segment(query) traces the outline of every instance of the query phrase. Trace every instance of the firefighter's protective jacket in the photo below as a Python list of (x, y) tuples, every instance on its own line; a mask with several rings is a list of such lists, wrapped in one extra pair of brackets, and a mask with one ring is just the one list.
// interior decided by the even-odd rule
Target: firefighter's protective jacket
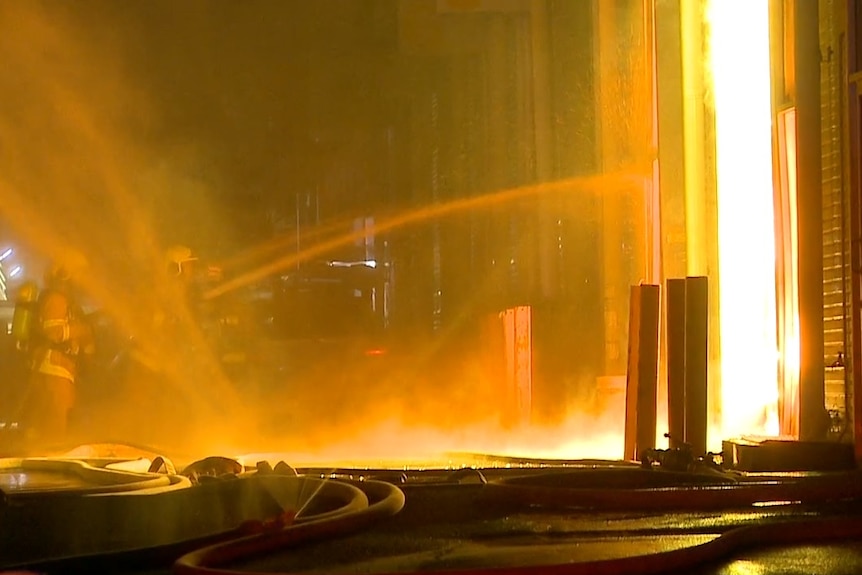
[(36, 328), (39, 336), (37, 340), (33, 358), (35, 371), (47, 375), (63, 378), (74, 382), (77, 374), (78, 354), (83, 353), (92, 353), (93, 343), (91, 326), (84, 319), (82, 310), (63, 291), (48, 289), (41, 295), (39, 302)]

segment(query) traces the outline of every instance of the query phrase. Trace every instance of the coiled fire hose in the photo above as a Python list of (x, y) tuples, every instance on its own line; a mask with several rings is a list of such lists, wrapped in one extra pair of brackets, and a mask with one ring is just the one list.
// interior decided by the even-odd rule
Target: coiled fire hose
[[(598, 510), (645, 509), (711, 510), (740, 508), (764, 501), (780, 501), (814, 503), (847, 500), (862, 500), (862, 484), (857, 474), (847, 474), (839, 478), (823, 478), (785, 483), (761, 482), (748, 485), (740, 484), (626, 490), (622, 489), (573, 489), (542, 487), (521, 488), (505, 481), (489, 483), (482, 488), (487, 502), (504, 497), (508, 504), (541, 505), (560, 508), (589, 507)], [(493, 568), (447, 569), (439, 571), (422, 570), (427, 575), (649, 575), (683, 569), (722, 559), (748, 548), (857, 539), (862, 539), (862, 516), (795, 520), (771, 520), (766, 523), (731, 528), (710, 541), (689, 547), (651, 554), (595, 561), (569, 562), (561, 564)], [(261, 554), (350, 533), (369, 524), (373, 517), (394, 514), (403, 506), (403, 494), (400, 503), (390, 502), (385, 513), (372, 509), (380, 503), (367, 507), (367, 512), (340, 518), (336, 521), (319, 521), (285, 527), (272, 533), (264, 533), (204, 548), (180, 558), (174, 565), (176, 575), (245, 575), (243, 571), (218, 569), (224, 565)], [(386, 484), (373, 486), (383, 492)]]
[(365, 509), (328, 519), (313, 520), (303, 523), (291, 523), (286, 520), (260, 524), (253, 534), (199, 549), (182, 557), (174, 563), (173, 571), (178, 575), (190, 575), (244, 573), (220, 569), (218, 567), (232, 562), (309, 542), (350, 534), (379, 520), (396, 514), (403, 508), (405, 501), (404, 493), (395, 485), (381, 481), (368, 480), (361, 482), (361, 487), (368, 497), (370, 504)]
[[(449, 569), (439, 571), (423, 570), (423, 575), (649, 575), (679, 571), (722, 559), (747, 548), (821, 542), (862, 538), (862, 522), (857, 518), (777, 522), (763, 525), (741, 527), (728, 531), (709, 542), (691, 547), (645, 555), (606, 560), (520, 567)], [(181, 569), (175, 568), (175, 574), (248, 574), (238, 571), (227, 571), (205, 568), (196, 568), (189, 562), (184, 562)], [(383, 573), (379, 575), (403, 575), (395, 573)], [(239, 555), (230, 559), (239, 559)]]

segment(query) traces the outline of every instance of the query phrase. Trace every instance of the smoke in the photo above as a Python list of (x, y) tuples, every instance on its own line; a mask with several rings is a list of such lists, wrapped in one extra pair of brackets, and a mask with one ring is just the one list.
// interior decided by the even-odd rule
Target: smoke
[[(0, 87), (4, 102), (0, 115), (0, 217), (21, 241), (51, 259), (73, 250), (84, 255), (89, 265), (79, 281), (87, 299), (115, 321), (120, 334), (135, 339), (137, 348), (155, 360), (170, 383), (163, 393), (174, 394), (198, 413), (222, 413), (237, 405), (235, 394), (207, 353), (188, 354), (179, 350), (204, 349), (201, 336), (167, 276), (163, 253), (168, 242), (204, 235), (204, 231), (222, 229), (209, 208), (206, 186), (197, 175), (201, 161), (193, 149), (167, 149), (155, 145), (154, 135), (160, 123), (159, 110), (131, 68), (122, 27), (113, 27), (95, 4), (2, 1), (0, 9), (4, 32), (0, 37)], [(122, 398), (124, 382), (106, 381), (98, 392), (118, 398), (110, 409), (132, 411), (141, 408)], [(153, 319), (165, 314), (181, 318), (180, 327), (169, 334)], [(103, 417), (97, 433), (113, 434)], [(40, 280), (38, 270), (29, 270), (32, 279)]]
[[(336, 417), (329, 418), (324, 425), (299, 426), (303, 434), (285, 433), (277, 443), (261, 441), (243, 451), (236, 451), (248, 465), (264, 458), (274, 463), (280, 459), (297, 466), (313, 466), (399, 467), (403, 465), (446, 465), (465, 454), (486, 454), (543, 459), (617, 458), (623, 455), (622, 407), (590, 413), (581, 406), (572, 408), (564, 423), (551, 425), (505, 426), (496, 417), (477, 417), (475, 404), (450, 397), (445, 406), (433, 405), (417, 413), (408, 402), (396, 399), (376, 403), (372, 401), (362, 404), (362, 416), (340, 420)], [(457, 421), (444, 419), (458, 413)]]
[[(230, 246), (238, 227), (224, 203), (225, 190), (253, 201), (255, 187), (290, 185), (283, 162), (310, 181), (324, 163), (298, 134), (320, 128), (360, 130), (372, 122), (366, 117), (344, 128), (357, 115), (354, 87), (366, 85), (365, 73), (352, 72), (362, 80), (341, 89), (337, 77), (349, 75), (324, 53), (339, 34), (322, 34), (292, 17), (289, 31), (305, 35), (294, 44), (286, 45), (287, 28), (259, 33), (261, 13), (250, 10), (209, 30), (204, 5), (187, 18), (188, 30), (165, 14), (166, 22), (153, 22), (147, 38), (108, 9), (111, 3), (76, 3), (0, 0), (0, 94), (0, 218), (49, 258), (72, 246), (87, 255), (91, 265), (82, 283), (88, 297), (108, 315), (157, 373), (144, 369), (121, 380), (101, 380), (95, 394), (101, 401), (88, 433), (92, 439), (155, 443), (169, 451), (241, 453), (265, 448), (291, 451), (299, 459), (411, 458), (460, 450), (552, 456), (586, 456), (613, 453), (623, 424), (619, 412), (575, 404), (559, 406), (567, 416), (559, 426), (524, 429), (500, 420), (507, 400), (496, 372), (482, 363), (480, 352), (471, 347), (438, 349), (426, 341), (384, 359), (383, 368), (343, 364), (333, 355), (302, 374), (246, 374), (241, 385), (228, 380), (164, 271), (163, 249), (173, 243)], [(574, 185), (563, 181), (530, 189), (515, 189), (490, 199), (475, 196), (398, 215), (377, 231), (417, 227), (457, 211), (471, 213), (488, 203), (517, 211), (507, 201)], [(247, 273), (246, 283), (280, 272), (297, 261), (278, 244), (266, 263)], [(629, 190), (632, 183), (593, 178), (568, 193)], [(281, 55), (320, 35), (319, 52), (300, 65)], [(337, 241), (322, 233), (315, 256), (356, 239), (348, 235)], [(309, 78), (298, 73), (323, 69), (317, 90), (299, 85)], [(166, 314), (181, 318), (178, 329), (169, 330), (155, 319)], [(156, 29), (171, 28), (174, 39), (161, 45)], [(475, 282), (493, 287), (497, 277), (491, 274)], [(337, 29), (345, 33), (361, 29), (347, 21)], [(244, 145), (251, 150), (230, 169)], [(468, 290), (478, 301), (486, 289)], [(265, 53), (271, 56), (266, 65), (255, 64)], [(301, 126), (287, 135), (291, 122)], [(337, 120), (324, 122), (336, 110)], [(150, 47), (152, 63), (144, 63)]]

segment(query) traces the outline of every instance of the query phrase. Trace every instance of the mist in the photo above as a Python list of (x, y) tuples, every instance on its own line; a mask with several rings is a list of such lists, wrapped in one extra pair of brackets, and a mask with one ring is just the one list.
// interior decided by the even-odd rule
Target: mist
[[(539, 173), (534, 128), (521, 101), (531, 91), (529, 71), (518, 66), (518, 27), (502, 17), (469, 17), (454, 25), (464, 57), (428, 54), (422, 37), (407, 34), (425, 12), (394, 1), (121, 3), (93, 0), (72, 4), (0, 1), (0, 18), (8, 30), (0, 39), (0, 89), (5, 95), (0, 121), (0, 223), (6, 232), (48, 259), (71, 247), (87, 255), (90, 265), (81, 285), (89, 302), (111, 320), (120, 341), (131, 341), (157, 366), (158, 375), (117, 376), (105, 370), (78, 384), (84, 415), (71, 441), (117, 441), (183, 454), (289, 452), (304, 461), (426, 459), (456, 450), (543, 456), (589, 457), (622, 453), (621, 402), (604, 399), (596, 381), (624, 376), (628, 285), (641, 280), (643, 231), (634, 217), (642, 206), (642, 140), (634, 138), (610, 169), (600, 170), (596, 160), (595, 72), (576, 63), (592, 46), (578, 6), (565, 7), (573, 32), (561, 36), (555, 54), (571, 65), (567, 72), (552, 68), (554, 133), (550, 167)], [(231, 347), (215, 349), (165, 277), (164, 250), (173, 243), (191, 246), (203, 262), (222, 265), (226, 278), (207, 292), (207, 302), (238, 315), (245, 363), (236, 369), (223, 362)], [(308, 322), (327, 332), (326, 347), (278, 339), (303, 313), (292, 289), (351, 281), (361, 282), (349, 290), (364, 307), (351, 329), (361, 337), (332, 340), (330, 333), (354, 320), (350, 310), (324, 305)], [(532, 420), (517, 406), (506, 378), (500, 313), (520, 306), (532, 307)], [(331, 278), (333, 261), (366, 262), (359, 280)], [(620, 140), (643, 127), (621, 109), (614, 112)], [(166, 332), (152, 319), (166, 313), (183, 318), (179, 329)], [(293, 307), (256, 303), (265, 290)], [(469, 39), (487, 28), (495, 42), (486, 45)], [(621, 79), (610, 83), (622, 94), (631, 86)]]
[[(107, 21), (94, 3), (79, 13), (69, 4), (3, 2), (0, 7), (7, 32), (0, 40), (0, 88), (4, 93), (4, 113), (0, 116), (2, 219), (20, 241), (49, 260), (71, 250), (84, 254), (89, 265), (80, 281), (85, 300), (111, 317), (123, 335), (134, 338), (149, 354), (163, 358), (172, 382), (168, 392), (185, 401), (194, 401), (198, 412), (222, 413), (235, 403), (235, 394), (206, 353), (180, 358), (177, 350), (199, 346), (200, 335), (190, 321), (168, 341), (156, 330), (153, 319), (166, 309), (188, 318), (166, 279), (164, 249), (183, 234), (189, 239), (227, 228), (213, 212), (207, 193), (209, 183), (197, 177), (200, 159), (193, 150), (160, 147), (155, 136), (161, 121), (159, 109), (128, 65), (127, 38)], [(110, 408), (129, 412), (141, 407), (122, 401)], [(120, 390), (121, 382), (112, 382), (103, 392)], [(41, 270), (28, 270), (31, 279), (41, 280)], [(179, 221), (188, 222), (184, 229), (176, 230)], [(200, 383), (198, 377), (207, 381), (205, 394)]]

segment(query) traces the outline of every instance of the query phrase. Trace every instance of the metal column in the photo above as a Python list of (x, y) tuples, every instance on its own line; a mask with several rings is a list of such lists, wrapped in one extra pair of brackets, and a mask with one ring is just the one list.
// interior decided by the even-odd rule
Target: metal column
[(709, 284), (707, 276), (687, 277), (685, 283), (685, 442), (690, 444), (694, 454), (703, 454), (707, 452), (708, 429), (708, 403), (709, 295)]
[(798, 202), (798, 258), (800, 329), (800, 440), (818, 440), (824, 438), (829, 426), (825, 408), (824, 369), (823, 299), (823, 239), (821, 169), (820, 89), (820, 54), (819, 47), (818, 2), (809, 0), (791, 0), (795, 11), (794, 24), (795, 60), (798, 156), (797, 162)]
[(658, 356), (660, 313), (660, 287), (656, 285), (640, 285), (631, 287), (630, 300), (628, 362), (626, 394), (626, 409), (624, 458), (630, 460), (639, 459), (639, 455), (643, 450), (655, 448), (658, 368)]
[(674, 448), (680, 448), (685, 440), (685, 385), (686, 369), (685, 352), (686, 336), (685, 323), (686, 319), (685, 284), (685, 279), (672, 278), (667, 281), (666, 301), (667, 317), (666, 322), (667, 344), (668, 419), (669, 447)]
[(708, 427), (708, 405), (709, 283), (707, 277), (700, 276), (681, 279), (669, 279), (667, 283), (667, 332), (668, 422), (671, 448), (679, 448), (688, 443), (697, 455), (707, 453)]

